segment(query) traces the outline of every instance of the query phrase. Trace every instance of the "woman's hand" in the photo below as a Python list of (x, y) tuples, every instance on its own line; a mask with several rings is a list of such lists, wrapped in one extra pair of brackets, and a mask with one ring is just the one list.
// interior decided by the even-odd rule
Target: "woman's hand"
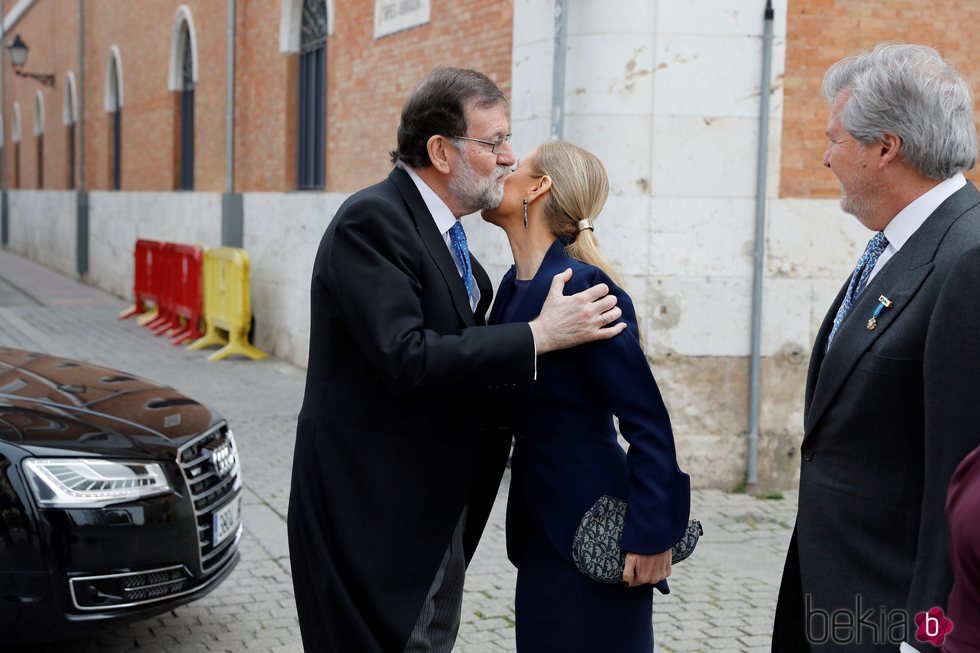
[(647, 584), (655, 584), (671, 575), (671, 566), (672, 550), (669, 549), (661, 553), (648, 555), (632, 553), (626, 553), (623, 582), (631, 588)]

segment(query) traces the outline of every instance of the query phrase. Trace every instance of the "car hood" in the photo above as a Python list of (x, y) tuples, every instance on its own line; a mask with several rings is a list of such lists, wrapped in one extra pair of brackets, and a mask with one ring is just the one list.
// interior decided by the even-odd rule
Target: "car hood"
[(29, 450), (38, 455), (68, 455), (82, 452), (88, 455), (104, 456), (173, 457), (176, 448), (218, 423), (223, 418), (205, 406), (169, 387), (119, 371), (45, 354), (0, 347), (0, 439)]

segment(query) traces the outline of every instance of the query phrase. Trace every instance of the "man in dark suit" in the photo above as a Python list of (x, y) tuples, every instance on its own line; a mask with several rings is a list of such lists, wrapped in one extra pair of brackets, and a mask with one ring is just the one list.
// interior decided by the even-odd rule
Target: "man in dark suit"
[(298, 423), (288, 519), (291, 566), (304, 648), (321, 653), (449, 653), (458, 631), (464, 571), (486, 523), (508, 455), (510, 438), (486, 426), (485, 417), (495, 409), (486, 391), (533, 379), (538, 354), (618, 334), (626, 325), (615, 323), (621, 312), (603, 284), (569, 297), (561, 292), (570, 270), (556, 276), (542, 312), (533, 322), (486, 327), (484, 317), (492, 295), (490, 279), (469, 251), (459, 217), (501, 203), (504, 179), (513, 163), (505, 96), (487, 77), (474, 71), (440, 68), (423, 81), (403, 107), (393, 171), (385, 181), (354, 194), (340, 209), (322, 237), (313, 271), (311, 341), (306, 392)]
[(980, 244), (980, 193), (961, 174), (975, 164), (977, 148), (971, 96), (965, 79), (929, 47), (891, 44), (835, 63), (824, 76), (823, 91), (831, 106), (824, 163), (842, 183), (842, 207), (874, 233), (853, 274), (839, 292), (816, 337), (807, 378), (798, 515), (785, 566), (776, 614), (772, 650), (779, 653), (814, 651), (932, 651), (932, 646), (916, 639), (915, 615), (935, 607), (944, 608), (951, 584), (943, 506), (951, 474), (964, 455), (980, 443), (980, 331), (973, 319), (980, 294), (980, 278), (967, 252)]

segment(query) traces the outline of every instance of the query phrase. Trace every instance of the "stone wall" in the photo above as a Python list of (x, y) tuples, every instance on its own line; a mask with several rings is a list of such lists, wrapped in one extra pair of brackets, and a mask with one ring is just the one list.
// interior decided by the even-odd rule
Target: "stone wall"
[(133, 253), (136, 240), (145, 239), (215, 247), (221, 245), (221, 195), (217, 193), (172, 193), (95, 191), (89, 194), (90, 255), (88, 281), (119, 296), (131, 299), (133, 288)]
[(76, 196), (73, 192), (39, 191), (18, 191), (8, 193), (8, 210), (11, 217), (9, 221), (9, 249), (66, 275), (76, 276), (76, 225), (75, 210)]

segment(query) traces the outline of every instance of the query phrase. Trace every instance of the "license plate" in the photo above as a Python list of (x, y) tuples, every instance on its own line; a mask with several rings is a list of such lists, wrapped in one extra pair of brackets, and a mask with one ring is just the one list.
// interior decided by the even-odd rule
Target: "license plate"
[(230, 536), (236, 532), (241, 520), (241, 497), (240, 496), (232, 500), (229, 504), (218, 510), (213, 515), (213, 546), (217, 546)]

